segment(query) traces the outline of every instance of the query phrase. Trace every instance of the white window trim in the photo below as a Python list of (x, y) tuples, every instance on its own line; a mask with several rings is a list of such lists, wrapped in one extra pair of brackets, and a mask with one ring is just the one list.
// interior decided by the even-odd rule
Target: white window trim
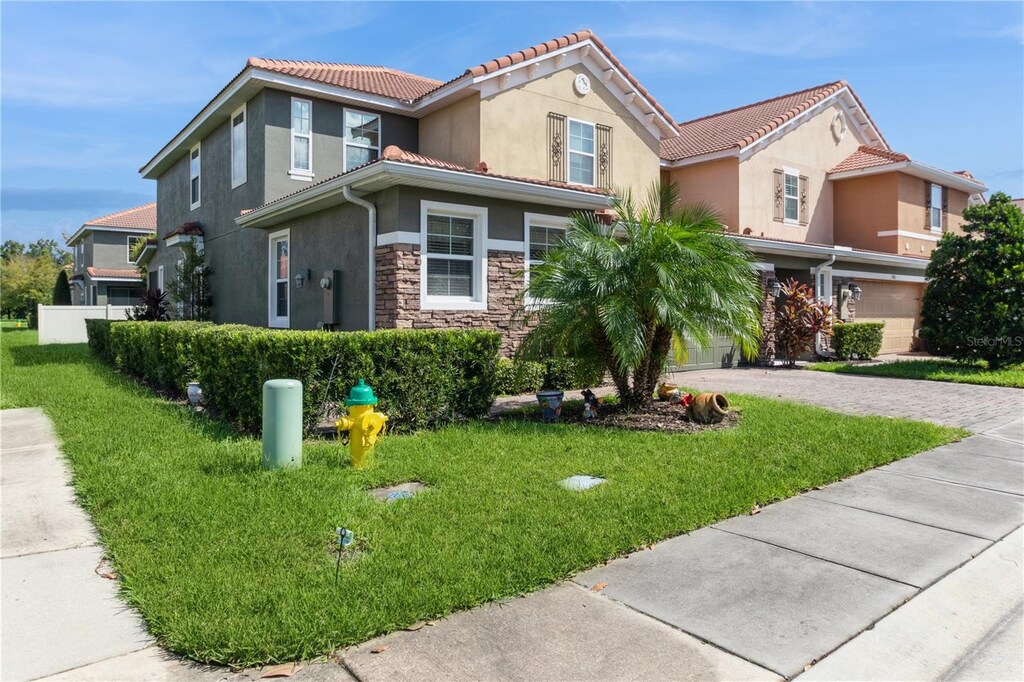
[[(574, 118), (567, 117), (566, 129), (565, 177), (567, 182), (584, 186), (596, 186), (597, 175), (596, 156), (596, 147), (597, 143), (596, 136), (596, 123)], [(575, 151), (570, 149), (570, 130), (572, 121), (589, 126), (594, 130), (594, 139), (595, 151), (591, 154)], [(571, 178), (571, 170), (570, 155), (573, 153), (591, 157), (592, 165), (592, 177), (594, 181), (590, 183), (574, 182)]]
[(126, 235), (126, 260), (128, 263), (135, 264), (131, 257), (132, 245), (132, 239), (140, 239), (144, 241), (148, 238), (143, 235)]
[(165, 293), (165, 274), (164, 265), (159, 265), (157, 271), (157, 287), (161, 293)]
[[(230, 168), (232, 189), (247, 183), (247, 134), (248, 122), (247, 107), (244, 102), (242, 106), (233, 112), (229, 120), (229, 133), (231, 148)], [(243, 139), (242, 146), (240, 151), (242, 156), (242, 173), (240, 178), (235, 178), (234, 174), (236, 149), (234, 131), (235, 127), (234, 120), (239, 114), (243, 114), (243, 121), (241, 125), (243, 132)]]
[[(272, 328), (290, 328), (291, 296), (292, 251), (290, 240), (290, 229), (284, 229), (268, 235), (268, 283), (267, 287), (268, 297), (268, 326)], [(288, 240), (288, 275), (285, 280), (288, 287), (288, 315), (281, 317), (276, 315), (276, 286), (277, 282), (276, 271), (276, 254), (275, 243), (282, 239)]]
[[(306, 180), (311, 180), (315, 177), (313, 171), (313, 130), (312, 113), (313, 111), (312, 100), (292, 96), (289, 111), (290, 150), (289, 169), (289, 174), (292, 178)], [(295, 102), (304, 102), (309, 104), (309, 134), (296, 133), (294, 127), (294, 116), (293, 114)], [(295, 156), (294, 153), (295, 147), (294, 142), (297, 136), (309, 138), (309, 169), (298, 169), (294, 167)]]
[[(488, 209), (484, 207), (421, 200), (420, 238), (420, 310), (487, 311), (487, 276), (488, 264), (487, 245), (488, 223)], [(474, 219), (473, 272), (475, 282), (479, 282), (479, 286), (475, 287), (475, 296), (469, 297), (443, 296), (427, 296), (427, 265), (429, 257), (427, 251), (427, 220), (430, 213), (448, 216)], [(437, 253), (436, 257), (444, 259), (443, 255)]]
[[(201, 206), (202, 192), (202, 158), (201, 141), (195, 144), (189, 151), (189, 179), (190, 209), (195, 210)], [(198, 168), (197, 173), (194, 177), (191, 171), (192, 154), (198, 151), (197, 164)], [(197, 201), (191, 202), (192, 197), (191, 195), (192, 179), (198, 179), (197, 190)]]
[[(931, 204), (929, 211), (929, 227), (931, 232), (935, 234), (942, 234), (942, 205), (943, 187), (935, 183), (931, 183), (929, 189)], [(939, 221), (939, 225), (936, 226), (933, 222), (933, 214), (936, 208), (938, 209)], [(934, 201), (934, 191), (938, 188), (939, 198), (938, 206)]]
[[(800, 222), (800, 173), (797, 169), (783, 167), (783, 220), (784, 224), (792, 226), (799, 226)], [(795, 197), (797, 201), (797, 218), (791, 219), (786, 216), (786, 198), (790, 196), (786, 194), (786, 176), (792, 176), (796, 178), (797, 182), (797, 193)]]
[[(347, 150), (349, 146), (361, 149), (371, 149), (377, 151), (377, 158), (380, 158), (381, 150), (383, 118), (380, 113), (360, 110), (346, 107), (343, 111), (343, 172), (350, 170), (347, 166)], [(357, 144), (350, 144), (348, 134), (347, 115), (349, 112), (361, 114), (369, 116), (376, 116), (378, 120), (378, 142), (377, 146), (365, 146)]]
[[(530, 226), (534, 225), (564, 229), (568, 230), (570, 219), (566, 217), (534, 213), (524, 213), (524, 289), (529, 286), (531, 265), (530, 250), (531, 245), (530, 236)], [(544, 299), (535, 299), (524, 293), (524, 305), (529, 306), (542, 306), (551, 303)]]

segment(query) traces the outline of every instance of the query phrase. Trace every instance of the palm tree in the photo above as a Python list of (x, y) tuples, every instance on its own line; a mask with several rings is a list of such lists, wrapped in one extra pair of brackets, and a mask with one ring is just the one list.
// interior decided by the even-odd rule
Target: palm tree
[(629, 410), (649, 405), (672, 348), (679, 362), (684, 362), (686, 340), (707, 349), (716, 335), (732, 337), (747, 358), (755, 356), (760, 338), (759, 283), (748, 251), (735, 240), (727, 236), (715, 212), (705, 205), (679, 205), (675, 185), (656, 184), (639, 207), (628, 193), (612, 205), (619, 220), (610, 226), (593, 213), (574, 213), (561, 247), (549, 251), (542, 264), (531, 267), (527, 296), (544, 304), (523, 307), (521, 314), (528, 326), (534, 324), (519, 350), (526, 357), (554, 353), (586, 358), (602, 364), (611, 373), (622, 405)]

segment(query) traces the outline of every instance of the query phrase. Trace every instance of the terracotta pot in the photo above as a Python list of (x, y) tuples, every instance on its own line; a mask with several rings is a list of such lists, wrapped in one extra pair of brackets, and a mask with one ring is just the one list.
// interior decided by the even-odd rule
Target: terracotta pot
[(729, 410), (729, 403), (724, 395), (716, 393), (701, 393), (696, 396), (689, 408), (690, 419), (694, 422), (708, 424), (721, 422)]
[(678, 389), (678, 385), (673, 383), (660, 383), (657, 388), (657, 395), (660, 400), (664, 401), (669, 399), (669, 394), (674, 390)]

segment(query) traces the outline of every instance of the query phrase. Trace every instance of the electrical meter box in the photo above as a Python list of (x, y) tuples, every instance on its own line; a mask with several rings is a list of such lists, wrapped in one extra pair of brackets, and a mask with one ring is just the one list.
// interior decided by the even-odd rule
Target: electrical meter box
[(323, 292), (323, 324), (332, 326), (339, 325), (341, 321), (341, 304), (342, 300), (341, 281), (341, 270), (325, 270), (319, 284)]

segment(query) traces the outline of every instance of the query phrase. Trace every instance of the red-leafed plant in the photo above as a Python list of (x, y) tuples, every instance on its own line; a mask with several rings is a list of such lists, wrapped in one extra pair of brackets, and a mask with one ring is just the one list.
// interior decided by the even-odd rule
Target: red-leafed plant
[(791, 278), (782, 285), (781, 293), (786, 299), (784, 304), (776, 309), (774, 328), (776, 350), (788, 368), (794, 366), (798, 357), (813, 348), (816, 335), (831, 336), (833, 318), (831, 305), (815, 300), (812, 288)]

